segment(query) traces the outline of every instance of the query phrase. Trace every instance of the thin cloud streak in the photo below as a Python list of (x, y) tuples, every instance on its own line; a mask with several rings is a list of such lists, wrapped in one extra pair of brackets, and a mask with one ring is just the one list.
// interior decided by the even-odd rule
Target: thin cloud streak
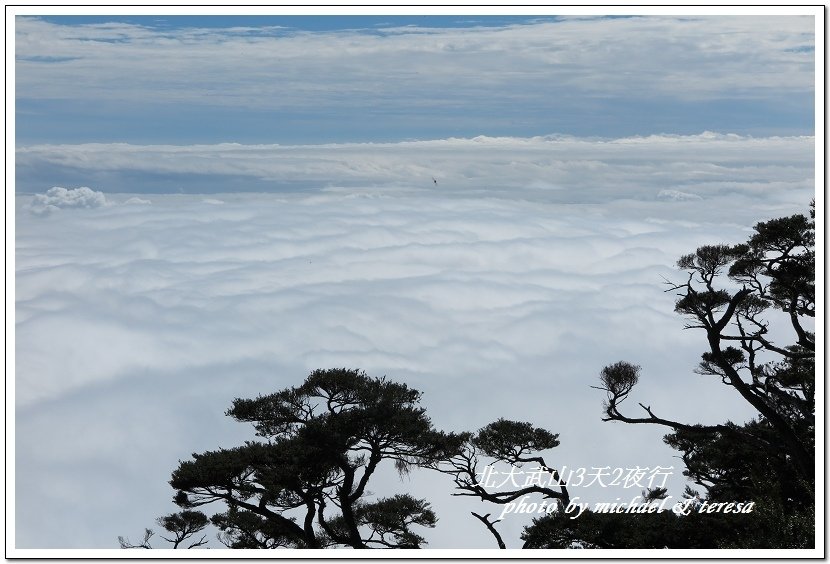
[(229, 186), (240, 186), (241, 190), (273, 191), (300, 190), (363, 190), (367, 186), (415, 190), (430, 189), (457, 195), (514, 195), (558, 202), (600, 202), (620, 198), (647, 199), (710, 198), (729, 192), (751, 198), (764, 193), (788, 202), (804, 201), (804, 193), (814, 191), (814, 137), (751, 137), (707, 132), (691, 136), (666, 135), (615, 139), (597, 139), (562, 136), (522, 138), (480, 136), (475, 138), (393, 143), (363, 143), (289, 146), (224, 144), (186, 146), (107, 144), (19, 146), (16, 153), (18, 192), (40, 192), (52, 187), (43, 183), (71, 178), (100, 191), (168, 192), (171, 178), (183, 192), (227, 191)]
[[(625, 90), (637, 95), (657, 92), (682, 98), (765, 95), (766, 91), (787, 92), (811, 91), (813, 55), (802, 47), (813, 45), (811, 17), (651, 17), (616, 19), (565, 19), (559, 22), (507, 26), (500, 28), (391, 28), (370, 34), (346, 31), (287, 34), (277, 29), (195, 29), (161, 30), (126, 24), (63, 26), (32, 18), (17, 19), (18, 96), (39, 98), (98, 97), (143, 100), (150, 96), (199, 104), (241, 104), (265, 107), (307, 107), (322, 103), (369, 104), (415, 91), (424, 104), (463, 97), (448, 93), (444, 87), (461, 88), (463, 95), (513, 97), (529, 91), (533, 97), (565, 89), (595, 96)], [(47, 64), (45, 59), (58, 53), (67, 60)]]

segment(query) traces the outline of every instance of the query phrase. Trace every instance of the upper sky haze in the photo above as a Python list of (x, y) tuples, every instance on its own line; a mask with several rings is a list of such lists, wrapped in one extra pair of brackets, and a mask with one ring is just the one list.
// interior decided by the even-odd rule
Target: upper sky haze
[(612, 137), (666, 133), (695, 134), (705, 131), (760, 135), (813, 135), (814, 46), (813, 18), (798, 16), (652, 16), (617, 18), (468, 16), (382, 16), (260, 17), (247, 16), (151, 17), (85, 16), (16, 17), (16, 145), (44, 143), (125, 142), (142, 144), (379, 142), (487, 135), (521, 137), (554, 134)]

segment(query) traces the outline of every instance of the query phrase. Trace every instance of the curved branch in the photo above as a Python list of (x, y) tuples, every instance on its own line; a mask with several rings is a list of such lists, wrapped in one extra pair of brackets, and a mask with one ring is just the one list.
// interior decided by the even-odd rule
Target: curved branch
[(500, 549), (506, 549), (506, 546), (502, 538), (496, 529), (495, 530), (494, 524), (500, 522), (500, 520), (496, 520), (491, 522), (488, 519), (490, 515), (489, 513), (483, 516), (480, 515), (474, 512), (471, 512), (472, 515), (482, 522), (493, 535), (497, 542)]

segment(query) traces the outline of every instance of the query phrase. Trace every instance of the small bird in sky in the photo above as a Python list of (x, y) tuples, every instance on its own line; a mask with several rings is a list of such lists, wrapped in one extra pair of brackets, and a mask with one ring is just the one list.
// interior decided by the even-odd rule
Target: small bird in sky
[(435, 185), (437, 186), (437, 181), (433, 176), (432, 179)]

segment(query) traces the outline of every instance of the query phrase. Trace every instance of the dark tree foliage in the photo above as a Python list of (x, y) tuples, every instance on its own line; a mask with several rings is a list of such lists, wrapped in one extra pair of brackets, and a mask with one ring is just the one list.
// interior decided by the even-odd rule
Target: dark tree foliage
[(579, 546), (627, 548), (664, 546), (682, 548), (803, 548), (814, 547), (815, 449), (815, 336), (810, 328), (815, 311), (814, 209), (809, 218), (801, 214), (759, 223), (747, 244), (706, 246), (680, 258), (677, 266), (688, 274), (685, 283), (671, 285), (670, 291), (678, 293), (675, 310), (689, 321), (685, 327), (703, 332), (707, 344), (696, 373), (717, 378), (757, 410), (756, 418), (741, 425), (730, 422), (714, 425), (686, 424), (657, 415), (651, 407), (639, 404), (644, 413), (635, 418), (619, 410), (639, 380), (640, 367), (622, 360), (601, 370), (599, 389), (605, 390), (604, 420), (664, 425), (673, 431), (663, 440), (681, 453), (686, 475), (704, 490), (704, 501), (755, 501), (758, 508), (749, 515), (693, 513), (682, 518), (668, 512), (649, 515), (618, 515), (587, 512), (575, 520), (559, 514), (537, 520), (525, 532), (526, 547)]
[[(420, 403), (421, 393), (405, 385), (371, 377), (358, 370), (333, 369), (313, 371), (302, 385), (252, 399), (235, 399), (227, 414), (238, 421), (252, 423), (260, 439), (237, 447), (193, 454), (191, 460), (181, 461), (169, 482), (176, 491), (174, 502), (185, 510), (157, 520), (173, 537), (161, 537), (178, 547), (210, 523), (220, 530), (219, 539), (228, 548), (419, 548), (427, 544), (417, 527), (434, 527), (438, 519), (427, 501), (404, 493), (375, 499), (367, 488), (372, 476), (383, 462), (391, 464), (402, 474), (419, 467), (451, 475), (458, 490), (454, 495), (472, 496), (501, 506), (531, 493), (567, 504), (568, 493), (556, 470), (548, 465), (539, 452), (558, 446), (558, 436), (531, 424), (500, 419), (472, 433), (445, 433), (435, 430)], [(537, 479), (511, 488), (494, 487), (482, 482), (480, 472), (486, 463), (519, 468), (530, 463)], [(473, 511), (472, 515), (486, 526), (502, 549), (506, 546), (494, 525), (499, 521)], [(209, 518), (195, 508), (216, 504), (225, 509)], [(119, 537), (122, 548), (149, 548), (150, 529), (142, 543), (135, 545)], [(204, 545), (204, 538), (188, 547)]]
[(669, 511), (640, 514), (620, 514), (586, 511), (574, 519), (560, 512), (536, 519), (522, 534), (523, 548), (536, 549), (564, 548), (613, 549), (702, 549), (759, 548), (794, 549), (813, 548), (813, 513), (806, 511), (784, 514), (776, 506), (761, 503), (748, 514), (698, 513), (695, 505), (684, 517)]
[(221, 532), (218, 538), (230, 548), (322, 548), (343, 546), (357, 548), (419, 548), (426, 543), (416, 527), (434, 527), (437, 518), (427, 502), (404, 493), (374, 500), (366, 487), (381, 463), (388, 462), (404, 473), (414, 467), (431, 467), (459, 451), (465, 438), (436, 431), (418, 403), (422, 394), (404, 385), (370, 377), (358, 370), (334, 369), (313, 371), (302, 385), (252, 399), (236, 399), (227, 414), (238, 421), (252, 423), (261, 440), (248, 442), (241, 446), (194, 454), (192, 459), (180, 462), (169, 483), (178, 491), (173, 501), (187, 510), (218, 503), (227, 508), (209, 519)]
[[(195, 536), (205, 530), (208, 524), (208, 517), (200, 511), (185, 510), (160, 517), (155, 521), (170, 535), (160, 537), (171, 544), (174, 549), (182, 547), (189, 548), (196, 548), (207, 544), (206, 535), (202, 534), (199, 539), (195, 541)], [(150, 540), (155, 534), (152, 529), (146, 529), (141, 544), (134, 545), (126, 537), (118, 537), (121, 548), (138, 548), (151, 549)]]
[(741, 515), (718, 513), (698, 513), (693, 509), (685, 516), (675, 515), (672, 511), (624, 515), (587, 511), (574, 520), (560, 512), (536, 520), (523, 532), (524, 548), (643, 549), (692, 549), (767, 548), (790, 549), (806, 548), (802, 535), (805, 529), (813, 526), (812, 520), (804, 513), (787, 517), (763, 505), (750, 513)]
[[(567, 505), (569, 501), (568, 489), (556, 469), (550, 466), (539, 452), (559, 446), (558, 435), (534, 426), (530, 423), (500, 419), (474, 432), (459, 435), (464, 441), (462, 448), (447, 460), (437, 465), (436, 469), (451, 476), (458, 491), (452, 495), (476, 497), (481, 500), (500, 505), (507, 504), (528, 495), (538, 494), (543, 499), (552, 500), (558, 504)], [(530, 472), (518, 474), (522, 477), (517, 481), (511, 479), (509, 483), (489, 484), (484, 470), (497, 464), (506, 465), (515, 469), (526, 467)], [(482, 515), (472, 512), (473, 516), (477, 519), (493, 534), (499, 547), (507, 548), (495, 526), (500, 520), (490, 520), (490, 514)]]

